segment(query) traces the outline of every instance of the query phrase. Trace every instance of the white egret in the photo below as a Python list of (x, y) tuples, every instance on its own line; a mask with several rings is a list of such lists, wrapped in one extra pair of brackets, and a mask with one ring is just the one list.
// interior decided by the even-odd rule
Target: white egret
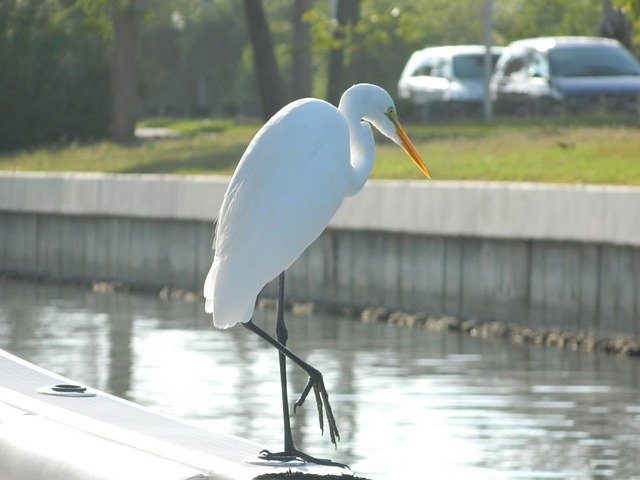
[[(217, 222), (213, 262), (204, 285), (207, 312), (212, 313), (214, 326), (227, 328), (239, 323), (266, 340), (280, 352), (280, 366), (284, 427), (284, 451), (280, 453), (261, 452), (262, 458), (283, 460), (296, 459), (326, 464), (335, 462), (314, 458), (297, 450), (294, 445), (289, 422), (285, 358), (289, 358), (309, 375), (309, 380), (293, 409), (303, 404), (312, 388), (315, 394), (321, 430), (326, 416), (331, 441), (336, 446), (339, 434), (320, 372), (305, 362), (286, 347), (287, 335), (283, 312), (284, 272), (323, 231), (345, 197), (354, 195), (362, 189), (370, 174), (375, 156), (375, 145), (371, 125), (402, 147), (429, 179), (429, 172), (398, 120), (394, 103), (385, 89), (369, 84), (358, 84), (345, 91), (337, 108), (320, 99), (304, 99), (295, 101), (282, 108), (262, 127), (249, 144), (233, 175), (225, 195)], [(276, 340), (252, 321), (256, 298), (264, 285), (280, 274), (280, 285)]]

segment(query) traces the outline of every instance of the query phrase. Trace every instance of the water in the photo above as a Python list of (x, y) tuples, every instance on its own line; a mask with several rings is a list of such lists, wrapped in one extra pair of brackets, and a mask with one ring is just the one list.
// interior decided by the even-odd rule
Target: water
[[(315, 318), (289, 316), (290, 344), (298, 354), (323, 371), (342, 439), (336, 452), (320, 434), (312, 398), (293, 417), (294, 436), (300, 447), (310, 453), (350, 464), (356, 473), (378, 480), (405, 478), (534, 479), (640, 479), (640, 393), (638, 360), (515, 345), (499, 340), (484, 340), (461, 335), (408, 330), (384, 325), (366, 325), (350, 320), (315, 314)], [(0, 281), (0, 347), (58, 373), (204, 427), (248, 438), (274, 449), (282, 447), (277, 355), (267, 344), (241, 327), (223, 331), (213, 330), (199, 303), (161, 300), (155, 296), (138, 294), (96, 294), (85, 288), (5, 281)], [(295, 396), (305, 384), (305, 374), (290, 367), (291, 395)], [(259, 312), (255, 321), (273, 330), (275, 312)]]

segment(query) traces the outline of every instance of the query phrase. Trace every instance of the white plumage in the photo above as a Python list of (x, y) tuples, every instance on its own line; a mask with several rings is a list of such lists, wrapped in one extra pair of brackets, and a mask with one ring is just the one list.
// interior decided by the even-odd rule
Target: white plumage
[(369, 176), (375, 154), (375, 147), (370, 124), (404, 148), (428, 177), (428, 172), (397, 120), (394, 104), (388, 93), (379, 87), (368, 84), (359, 84), (345, 91), (338, 108), (319, 99), (304, 99), (293, 102), (283, 108), (260, 129), (247, 148), (229, 184), (218, 218), (214, 248), (214, 260), (205, 282), (206, 311), (212, 314), (215, 327), (225, 328), (250, 320), (253, 314), (256, 297), (266, 283), (288, 268), (309, 245), (320, 235), (346, 196), (354, 194), (361, 189)]

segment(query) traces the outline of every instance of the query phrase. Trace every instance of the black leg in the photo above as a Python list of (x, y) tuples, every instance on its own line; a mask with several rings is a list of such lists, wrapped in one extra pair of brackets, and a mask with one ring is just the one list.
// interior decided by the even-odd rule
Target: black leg
[[(294, 446), (290, 421), (290, 415), (288, 403), (286, 362), (286, 356), (281, 352), (279, 352), (279, 363), (281, 383), (282, 407), (283, 411), (284, 431), (284, 452), (294, 451)], [(283, 271), (279, 277), (279, 287), (278, 300), (277, 319), (276, 334), (278, 342), (284, 346), (287, 344), (288, 334), (284, 319), (284, 286), (285, 274)]]
[[(328, 394), (324, 385), (322, 374), (316, 369), (303, 360), (281, 343), (255, 324), (251, 320), (243, 324), (244, 327), (261, 337), (279, 351), (281, 355), (289, 359), (305, 371), (309, 376), (309, 380), (299, 399), (295, 402), (294, 407), (301, 406), (312, 389), (313, 389), (318, 403), (318, 409), (322, 420), (322, 411), (326, 412), (327, 422), (332, 443), (335, 445), (339, 439), (339, 434), (328, 398)], [(326, 459), (320, 459), (312, 457), (296, 449), (291, 438), (291, 444), (287, 446), (286, 433), (285, 434), (285, 451), (278, 453), (272, 453), (268, 451), (262, 451), (260, 456), (267, 460), (272, 460), (289, 461), (297, 459), (301, 459), (307, 462), (348, 468), (348, 466)], [(288, 413), (288, 404), (285, 409)], [(285, 429), (287, 428), (285, 419)]]

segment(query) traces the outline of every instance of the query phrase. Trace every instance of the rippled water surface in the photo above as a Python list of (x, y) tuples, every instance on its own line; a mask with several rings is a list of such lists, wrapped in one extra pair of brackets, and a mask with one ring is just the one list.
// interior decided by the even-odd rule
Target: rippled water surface
[[(293, 418), (294, 435), (303, 450), (350, 464), (356, 473), (378, 480), (408, 478), (459, 479), (640, 479), (640, 393), (638, 360), (561, 351), (534, 346), (520, 346), (498, 341), (379, 325), (364, 325), (352, 320), (322, 315), (307, 317), (288, 315), (291, 348), (323, 372), (342, 437), (337, 452), (331, 447), (328, 438), (320, 436), (315, 408), (310, 400)], [(282, 443), (277, 354), (271, 347), (241, 327), (216, 332), (198, 303), (163, 301), (149, 294), (96, 294), (85, 288), (6, 281), (0, 281), (0, 347), (55, 372), (207, 428), (248, 438), (278, 450)], [(291, 396), (295, 397), (306, 382), (305, 375), (293, 367), (290, 371)], [(257, 313), (256, 322), (273, 330), (275, 311)]]

